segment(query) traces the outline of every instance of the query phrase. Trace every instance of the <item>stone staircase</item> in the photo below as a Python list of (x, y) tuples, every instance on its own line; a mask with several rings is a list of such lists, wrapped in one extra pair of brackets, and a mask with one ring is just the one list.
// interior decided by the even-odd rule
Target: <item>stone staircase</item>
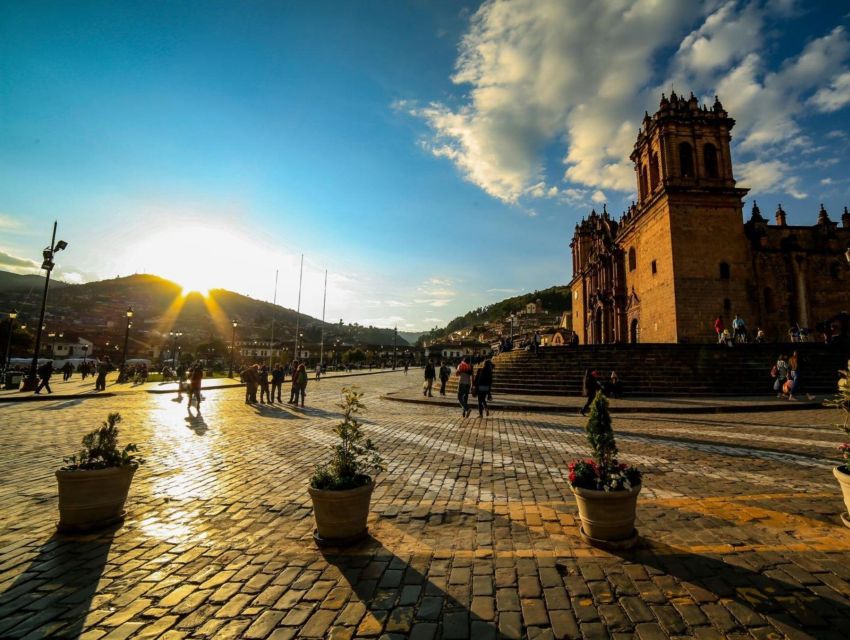
[[(733, 348), (717, 345), (655, 344), (621, 345), (591, 345), (575, 347), (543, 347), (538, 356), (526, 351), (508, 352), (495, 357), (494, 393), (538, 395), (581, 395), (583, 373), (587, 369), (599, 371), (600, 379), (607, 380), (612, 370), (617, 371), (625, 395), (646, 396), (739, 396), (771, 394), (774, 380), (769, 373), (780, 351), (788, 355), (795, 350), (800, 354), (805, 368), (801, 370), (800, 392), (827, 393), (835, 391), (838, 377), (837, 369), (846, 369), (850, 348), (810, 343), (785, 344), (739, 345)], [(447, 384), (447, 392), (456, 393), (458, 379), (453, 375)]]

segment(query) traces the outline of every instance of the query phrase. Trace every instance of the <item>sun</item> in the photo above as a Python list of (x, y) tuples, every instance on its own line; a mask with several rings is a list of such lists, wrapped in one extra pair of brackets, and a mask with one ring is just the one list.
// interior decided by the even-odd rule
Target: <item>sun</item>
[(207, 298), (212, 289), (242, 290), (256, 272), (255, 258), (264, 253), (262, 248), (246, 237), (225, 225), (213, 227), (198, 223), (177, 225), (157, 231), (146, 237), (132, 247), (132, 260), (143, 267), (145, 271), (163, 277), (180, 285), (184, 295), (198, 293)]

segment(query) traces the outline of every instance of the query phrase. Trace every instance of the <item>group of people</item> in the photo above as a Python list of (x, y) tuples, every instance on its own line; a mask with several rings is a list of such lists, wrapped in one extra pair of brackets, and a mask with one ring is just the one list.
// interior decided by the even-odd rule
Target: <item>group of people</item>
[[(472, 412), (469, 401), (470, 394), (477, 398), (479, 417), (489, 416), (489, 410), (488, 401), (492, 399), (492, 387), (495, 368), (491, 359), (486, 359), (481, 367), (475, 369), (469, 357), (464, 356), (455, 371), (455, 375), (458, 376), (458, 387), (457, 396), (462, 412), (463, 418), (467, 418)], [(446, 384), (451, 375), (451, 368), (447, 363), (439, 362), (436, 367), (431, 358), (425, 366), (424, 375), (423, 396), (432, 397), (432, 391), (434, 382), (438, 375), (440, 380), (440, 395), (444, 397)]]
[[(256, 364), (249, 366), (241, 372), (241, 379), (246, 385), (245, 404), (272, 404), (276, 401), (282, 404), (282, 388), (286, 378), (287, 369), (278, 363), (271, 369), (266, 365), (260, 365)], [(291, 373), (291, 382), (290, 397), (288, 403), (296, 405), (304, 406), (308, 376), (305, 363), (295, 361), (288, 368)], [(321, 372), (317, 367), (316, 380), (320, 378)], [(259, 401), (257, 397), (258, 389), (260, 393)]]
[[(78, 367), (84, 381), (88, 375), (96, 375), (95, 386), (95, 391), (105, 391), (107, 374), (114, 369), (108, 355), (101, 362), (91, 361), (81, 363)], [(51, 359), (39, 366), (36, 371), (38, 382), (34, 394), (39, 395), (44, 390), (49, 394), (53, 394), (49, 383), (56, 370)], [(58, 371), (62, 373), (64, 382), (69, 381), (74, 371), (73, 365), (67, 361)]]
[[(771, 371), (771, 375), (774, 379), (773, 389), (776, 393), (779, 399), (784, 398), (791, 401), (796, 401), (797, 398), (795, 394), (799, 393), (804, 372), (804, 363), (797, 351), (794, 351), (789, 358), (786, 353), (780, 354)], [(810, 394), (806, 394), (809, 400), (812, 400), (816, 397)]]
[[(735, 343), (743, 344), (749, 342), (749, 332), (743, 318), (736, 314), (733, 319), (732, 324), (732, 333), (726, 328), (721, 316), (717, 316), (714, 322), (714, 330), (716, 334), (718, 344), (724, 344), (731, 347)], [(765, 339), (765, 335), (762, 329), (758, 328), (753, 342), (762, 343)]]
[(596, 370), (586, 369), (583, 378), (582, 390), (583, 394), (586, 398), (586, 402), (580, 411), (580, 415), (584, 416), (595, 398), (598, 391), (600, 391), (607, 396), (616, 398), (622, 396), (622, 384), (616, 371), (612, 371), (607, 381), (603, 380)]

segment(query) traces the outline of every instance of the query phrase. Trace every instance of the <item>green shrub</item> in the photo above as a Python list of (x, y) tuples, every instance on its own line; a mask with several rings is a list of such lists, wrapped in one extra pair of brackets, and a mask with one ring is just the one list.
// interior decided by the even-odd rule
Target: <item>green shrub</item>
[(372, 479), (370, 474), (376, 474), (384, 470), (384, 463), (370, 439), (365, 439), (357, 415), (366, 408), (361, 401), (363, 394), (355, 386), (342, 388), (342, 400), (338, 405), (343, 413), (343, 421), (335, 427), (334, 431), (339, 438), (339, 442), (333, 446), (331, 459), (326, 463), (316, 467), (310, 483), (313, 488), (324, 490), (339, 490), (352, 489), (368, 484)]
[(68, 470), (88, 470), (120, 467), (143, 464), (145, 460), (137, 455), (137, 445), (129, 444), (122, 449), (118, 449), (118, 436), (119, 432), (117, 425), (121, 420), (120, 413), (109, 413), (106, 421), (102, 423), (101, 427), (85, 435), (82, 440), (82, 449), (77, 454), (64, 458), (65, 466), (61, 469)]
[(618, 452), (612, 426), (612, 422), (608, 406), (608, 400), (600, 390), (594, 399), (585, 428), (588, 443), (592, 452), (592, 458), (575, 460), (570, 463), (568, 469), (568, 480), (573, 487), (609, 491), (628, 490), (641, 484), (642, 474), (638, 469), (617, 461)]

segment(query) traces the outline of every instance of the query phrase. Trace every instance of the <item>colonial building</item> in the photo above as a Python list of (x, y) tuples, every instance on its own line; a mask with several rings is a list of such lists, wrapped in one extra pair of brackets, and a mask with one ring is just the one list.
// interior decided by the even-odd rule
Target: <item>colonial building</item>
[(763, 327), (770, 339), (783, 339), (791, 325), (813, 328), (850, 309), (850, 267), (845, 253), (850, 249), (850, 214), (845, 207), (840, 226), (822, 209), (814, 226), (788, 226), (781, 205), (777, 211), (775, 224), (768, 224), (755, 204), (749, 221), (744, 225), (742, 201), (748, 190), (736, 186), (730, 150), (731, 131), (735, 123), (716, 98), (712, 107), (700, 106), (693, 94), (689, 99), (672, 94), (669, 100), (663, 96), (657, 114), (645, 114), (631, 158), (636, 172), (638, 200), (616, 221), (604, 207), (601, 214), (594, 211), (576, 227), (572, 242), (573, 278), (571, 282), (573, 327), (582, 343), (643, 342), (706, 342), (713, 339), (713, 322), (719, 315), (728, 326), (736, 313), (745, 319), (749, 328)]

